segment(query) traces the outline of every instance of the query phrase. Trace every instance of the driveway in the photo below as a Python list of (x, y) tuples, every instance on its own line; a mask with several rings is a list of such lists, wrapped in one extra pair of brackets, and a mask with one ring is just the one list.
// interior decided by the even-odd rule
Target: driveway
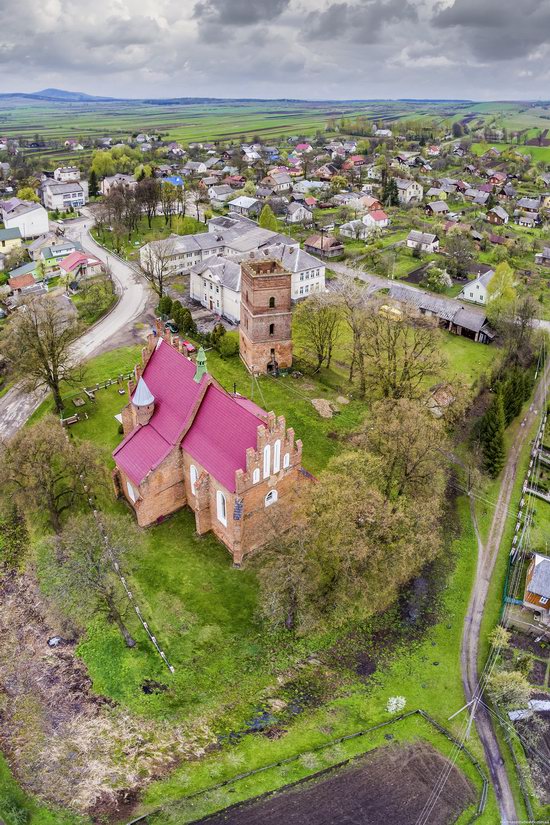
[[(114, 255), (107, 252), (93, 240), (88, 232), (94, 221), (88, 214), (66, 225), (65, 235), (74, 240), (79, 240), (85, 249), (95, 255), (110, 268), (119, 300), (113, 309), (80, 337), (74, 344), (74, 350), (78, 357), (85, 360), (103, 350), (110, 349), (130, 341), (122, 339), (133, 326), (135, 322), (145, 314), (150, 296), (150, 291), (146, 283), (131, 265)], [(47, 395), (47, 390), (41, 389), (32, 393), (23, 391), (20, 384), (15, 384), (0, 400), (0, 438), (9, 438), (22, 426)]]

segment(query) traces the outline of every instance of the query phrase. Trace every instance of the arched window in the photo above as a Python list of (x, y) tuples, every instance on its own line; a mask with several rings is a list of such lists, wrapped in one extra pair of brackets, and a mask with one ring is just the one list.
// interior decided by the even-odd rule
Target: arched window
[(275, 296), (274, 298), (273, 296), (269, 298), (269, 308), (274, 308), (275, 306)]
[(289, 453), (285, 453), (283, 460), (283, 466), (284, 468), (288, 468), (290, 465), (290, 457)]
[(279, 472), (280, 468), (280, 459), (281, 443), (279, 439), (277, 439), (274, 445), (273, 460), (273, 472), (275, 473)]
[(222, 492), (218, 490), (217, 493), (217, 516), (219, 521), (225, 526), (227, 526), (227, 521), (226, 500), (225, 496)]
[(139, 493), (134, 487), (128, 479), (127, 481), (127, 489), (128, 495), (131, 501), (134, 503), (136, 502), (139, 496)]
[(278, 494), (276, 490), (271, 490), (265, 497), (264, 501), (265, 505), (266, 508), (276, 502), (278, 498)]
[(274, 335), (275, 329), (275, 324), (273, 323), (269, 325), (269, 334), (270, 336)]
[(264, 479), (269, 477), (270, 473), (271, 453), (271, 449), (269, 444), (264, 447), (263, 458), (263, 475)]
[(259, 468), (255, 468), (253, 472), (253, 476), (252, 478), (253, 484), (257, 484), (260, 480), (260, 470)]
[(196, 484), (198, 477), (198, 473), (196, 468), (193, 464), (190, 467), (190, 483), (192, 496), (196, 494)]

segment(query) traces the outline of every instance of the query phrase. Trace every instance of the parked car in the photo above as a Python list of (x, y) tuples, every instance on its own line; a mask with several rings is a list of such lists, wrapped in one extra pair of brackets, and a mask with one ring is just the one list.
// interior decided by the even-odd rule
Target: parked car
[(190, 342), (186, 340), (182, 341), (183, 346), (185, 347), (188, 353), (192, 353), (196, 351), (196, 347)]
[(170, 332), (174, 334), (178, 333), (179, 329), (177, 325), (175, 324), (173, 320), (168, 320), (170, 321), (165, 322), (164, 326), (165, 330), (169, 330)]

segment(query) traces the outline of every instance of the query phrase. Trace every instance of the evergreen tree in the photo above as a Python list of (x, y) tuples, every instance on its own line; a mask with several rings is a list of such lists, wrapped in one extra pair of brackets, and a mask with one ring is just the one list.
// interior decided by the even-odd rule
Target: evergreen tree
[(505, 453), (504, 439), (505, 421), (503, 398), (503, 394), (499, 389), (491, 405), (483, 418), (481, 430), (481, 439), (484, 458), (484, 465), (489, 474), (493, 477), (496, 477), (504, 465)]
[(172, 299), (167, 295), (163, 295), (159, 302), (158, 308), (159, 314), (169, 316), (172, 310)]
[(384, 205), (389, 206), (395, 206), (399, 204), (398, 195), (398, 189), (397, 184), (395, 178), (391, 177), (387, 177), (386, 182), (384, 185), (382, 197)]
[(99, 193), (97, 174), (93, 168), (90, 173), (88, 182), (89, 188), (89, 197), (96, 197)]
[(274, 231), (278, 231), (278, 222), (276, 217), (273, 211), (269, 205), (265, 204), (262, 209), (260, 214), (259, 221), (259, 226), (262, 228)]

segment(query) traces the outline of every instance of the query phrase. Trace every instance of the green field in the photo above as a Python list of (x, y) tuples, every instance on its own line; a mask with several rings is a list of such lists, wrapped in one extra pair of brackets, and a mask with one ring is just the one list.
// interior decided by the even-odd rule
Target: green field
[(375, 122), (425, 120), (440, 124), (474, 117), (476, 125), (495, 121), (495, 125), (518, 118), (522, 128), (544, 127), (545, 108), (511, 103), (480, 104), (461, 101), (360, 101), (216, 100), (201, 102), (191, 99), (187, 102), (125, 100), (105, 102), (75, 102), (36, 100), (14, 96), (0, 99), (0, 134), (30, 142), (34, 139), (50, 143), (46, 148), (26, 149), (26, 153), (46, 154), (61, 160), (78, 157), (78, 153), (67, 150), (62, 143), (69, 137), (85, 142), (108, 136), (115, 142), (138, 132), (161, 132), (165, 138), (186, 143), (190, 141), (239, 141), (241, 137), (248, 139), (256, 135), (267, 141), (291, 135), (310, 135), (319, 130), (324, 131), (328, 121), (363, 115)]

